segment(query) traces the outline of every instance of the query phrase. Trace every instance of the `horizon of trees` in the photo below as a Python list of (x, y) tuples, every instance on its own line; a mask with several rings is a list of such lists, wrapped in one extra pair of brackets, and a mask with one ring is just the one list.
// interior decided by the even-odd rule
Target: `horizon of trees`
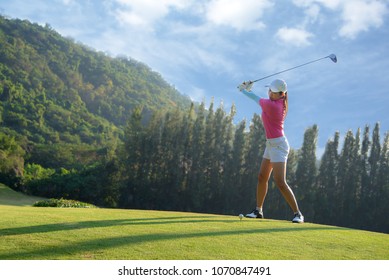
[[(197, 109), (193, 104), (187, 112), (179, 111), (155, 112), (149, 122), (144, 123), (141, 106), (135, 109), (129, 120), (124, 133), (124, 143), (94, 163), (80, 170), (61, 168), (44, 168), (38, 164), (27, 162), (24, 171), (15, 188), (38, 196), (75, 199), (105, 207), (110, 207), (201, 212), (234, 215), (250, 211), (255, 205), (255, 193), (258, 172), (265, 145), (265, 136), (260, 115), (255, 114), (249, 123), (245, 120), (235, 125), (233, 121), (236, 110), (233, 105), (227, 114), (222, 105), (215, 110), (213, 101), (208, 109), (202, 102)], [(291, 150), (287, 165), (287, 181), (294, 191), (306, 221), (325, 224), (384, 232), (389, 232), (389, 223), (386, 216), (389, 211), (389, 132), (381, 142), (379, 122), (371, 132), (368, 125), (356, 132), (348, 131), (340, 148), (340, 132), (335, 132), (334, 137), (328, 140), (324, 153), (319, 162), (316, 156), (317, 140), (319, 129), (316, 124), (305, 131), (303, 144), (300, 150)], [(292, 212), (271, 178), (264, 208), (265, 218), (290, 220)], [(14, 148), (15, 153), (22, 157), (20, 149)], [(4, 149), (0, 143), (0, 150)]]
[[(255, 206), (255, 193), (257, 177), (265, 143), (265, 137), (260, 116), (255, 114), (246, 130), (246, 119), (235, 126), (232, 121), (236, 111), (234, 105), (228, 115), (222, 105), (214, 111), (213, 102), (207, 111), (201, 103), (197, 116), (193, 112), (193, 106), (188, 113), (173, 112), (164, 115), (156, 114), (147, 126), (141, 126), (141, 112), (136, 110), (132, 115), (125, 132), (125, 151), (121, 153), (126, 176), (123, 188), (124, 198), (119, 205), (123, 207), (207, 212), (237, 215)], [(362, 133), (360, 128), (355, 133), (348, 131), (344, 138), (343, 147), (339, 147), (340, 135), (337, 131), (333, 138), (328, 140), (325, 150), (318, 167), (316, 155), (318, 128), (315, 124), (305, 131), (303, 144), (301, 150), (291, 150), (287, 165), (287, 179), (295, 194), (307, 221), (356, 228), (389, 232), (389, 224), (387, 220), (389, 192), (389, 135), (387, 131), (381, 145), (379, 123), (377, 123), (370, 136), (370, 128), (367, 124)], [(264, 209), (265, 216), (269, 218), (290, 219), (292, 212), (271, 179)]]

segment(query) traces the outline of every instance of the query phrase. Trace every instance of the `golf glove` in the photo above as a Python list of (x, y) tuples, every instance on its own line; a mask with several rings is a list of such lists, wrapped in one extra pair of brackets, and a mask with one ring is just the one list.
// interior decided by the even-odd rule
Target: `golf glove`
[(243, 83), (239, 85), (239, 90), (242, 91), (242, 90), (251, 91), (252, 85), (253, 87), (253, 82), (249, 81), (247, 81), (243, 82)]

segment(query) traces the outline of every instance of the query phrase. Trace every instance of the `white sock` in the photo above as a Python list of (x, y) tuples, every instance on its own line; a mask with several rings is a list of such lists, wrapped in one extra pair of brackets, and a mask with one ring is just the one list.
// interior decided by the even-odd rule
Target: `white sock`
[(257, 209), (259, 213), (263, 213), (262, 208), (260, 207), (256, 207), (256, 211)]

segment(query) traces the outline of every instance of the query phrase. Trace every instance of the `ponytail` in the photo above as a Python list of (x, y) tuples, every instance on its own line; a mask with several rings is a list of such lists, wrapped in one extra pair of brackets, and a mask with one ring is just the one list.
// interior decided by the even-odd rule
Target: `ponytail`
[(284, 107), (285, 117), (286, 117), (288, 110), (288, 95), (286, 90), (284, 97)]

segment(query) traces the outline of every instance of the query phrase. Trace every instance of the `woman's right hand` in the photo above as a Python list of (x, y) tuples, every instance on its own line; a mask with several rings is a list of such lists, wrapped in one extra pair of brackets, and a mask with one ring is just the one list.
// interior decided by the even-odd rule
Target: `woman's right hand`
[(251, 81), (245, 81), (237, 87), (240, 89), (238, 90), (243, 91), (241, 90), (251, 91), (252, 85), (253, 87), (253, 82)]

